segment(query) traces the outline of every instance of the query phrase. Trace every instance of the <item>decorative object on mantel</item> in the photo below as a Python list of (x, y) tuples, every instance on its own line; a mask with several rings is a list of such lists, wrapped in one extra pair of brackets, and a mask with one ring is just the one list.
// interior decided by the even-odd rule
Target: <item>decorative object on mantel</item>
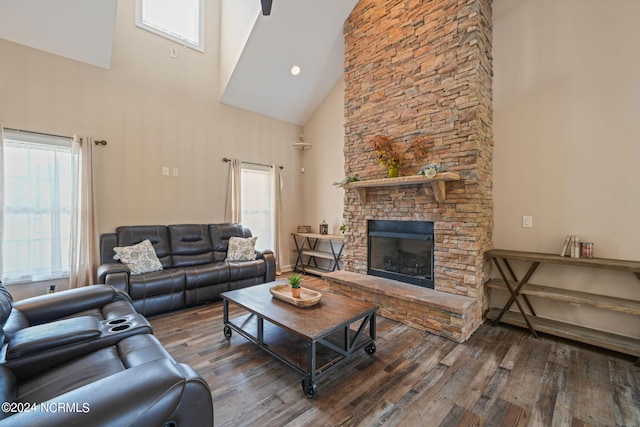
[(297, 228), (297, 232), (300, 233), (311, 233), (311, 226), (309, 225), (298, 225)]
[(328, 233), (328, 225), (324, 219), (321, 224), (319, 226), (319, 234), (323, 235), (327, 235)]
[(347, 176), (342, 180), (338, 182), (334, 182), (333, 185), (337, 187), (344, 188), (346, 188), (347, 184), (353, 182), (361, 181), (359, 177), (356, 175), (352, 175), (354, 176)]
[(433, 162), (430, 162), (422, 168), (417, 174), (418, 175), (423, 175), (427, 177), (428, 178), (433, 178), (435, 177), (437, 173), (444, 172), (446, 171), (446, 168), (437, 163)]
[(399, 171), (399, 167), (404, 159), (408, 154), (413, 153), (415, 157), (425, 157), (427, 149), (423, 139), (420, 137), (410, 144), (403, 152), (399, 152), (394, 149), (391, 139), (386, 135), (378, 135), (373, 138), (371, 145), (377, 155), (378, 164), (387, 168), (387, 178), (393, 178), (398, 177)]
[(413, 185), (418, 185), (423, 192), (428, 195), (426, 184), (430, 184), (435, 200), (439, 203), (443, 202), (446, 198), (445, 181), (460, 181), (460, 175), (453, 172), (442, 172), (437, 174), (433, 178), (429, 178), (423, 175), (416, 175), (403, 177), (368, 180), (347, 183), (344, 187), (347, 189), (355, 189), (362, 203), (366, 203), (367, 188), (400, 186)]

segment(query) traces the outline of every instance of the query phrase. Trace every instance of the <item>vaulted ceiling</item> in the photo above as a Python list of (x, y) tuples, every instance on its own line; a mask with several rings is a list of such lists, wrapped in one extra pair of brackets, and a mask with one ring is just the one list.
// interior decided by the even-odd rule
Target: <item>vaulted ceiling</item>
[[(303, 125), (342, 75), (343, 69), (343, 25), (358, 0), (274, 0), (270, 16), (261, 15), (260, 0), (220, 0), (221, 38), (220, 102), (296, 124)], [(107, 69), (110, 65), (118, 0), (0, 0), (0, 38)], [(292, 65), (297, 65), (302, 69), (298, 76), (290, 75)], [(207, 1), (206, 6), (210, 7), (218, 2)]]

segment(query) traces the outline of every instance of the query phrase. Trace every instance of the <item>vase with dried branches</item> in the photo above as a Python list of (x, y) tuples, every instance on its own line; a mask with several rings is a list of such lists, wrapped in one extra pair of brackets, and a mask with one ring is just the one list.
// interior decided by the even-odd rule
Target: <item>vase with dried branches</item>
[(399, 167), (408, 154), (413, 154), (415, 158), (425, 157), (427, 149), (423, 138), (418, 138), (410, 144), (404, 151), (396, 149), (390, 138), (386, 135), (378, 135), (373, 138), (371, 145), (377, 155), (378, 164), (387, 168), (387, 177), (397, 177), (399, 173)]

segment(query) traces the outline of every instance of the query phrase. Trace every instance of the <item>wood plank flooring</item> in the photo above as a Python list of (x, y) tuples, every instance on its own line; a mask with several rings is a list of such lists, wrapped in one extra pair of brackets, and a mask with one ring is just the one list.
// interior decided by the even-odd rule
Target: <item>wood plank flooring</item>
[[(235, 333), (229, 342), (223, 337), (222, 302), (151, 318), (155, 334), (176, 360), (192, 365), (210, 385), (214, 403), (214, 421), (216, 426), (461, 426), (640, 426), (640, 369), (631, 357), (547, 336), (535, 339), (525, 330), (504, 325), (483, 324), (466, 343), (459, 344), (381, 317), (377, 319), (377, 352), (371, 357), (363, 352), (318, 381), (318, 396), (314, 399), (305, 398), (301, 388), (301, 375)], [(321, 289), (324, 284), (320, 280), (307, 277), (305, 285)]]

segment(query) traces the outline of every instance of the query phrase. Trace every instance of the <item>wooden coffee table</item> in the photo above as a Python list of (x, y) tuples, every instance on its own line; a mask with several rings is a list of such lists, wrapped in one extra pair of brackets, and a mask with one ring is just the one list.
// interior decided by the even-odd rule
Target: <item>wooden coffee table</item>
[[(321, 302), (313, 306), (302, 308), (272, 297), (268, 289), (275, 285), (287, 282), (278, 281), (222, 293), (224, 312), (224, 334), (228, 341), (234, 330), (304, 376), (302, 386), (305, 396), (312, 398), (317, 394), (316, 379), (348, 360), (357, 350), (362, 349), (372, 356), (376, 350), (375, 342), (376, 328), (375, 316), (378, 306), (354, 300), (324, 291)], [(247, 312), (229, 320), (229, 306), (230, 302), (240, 307)]]

